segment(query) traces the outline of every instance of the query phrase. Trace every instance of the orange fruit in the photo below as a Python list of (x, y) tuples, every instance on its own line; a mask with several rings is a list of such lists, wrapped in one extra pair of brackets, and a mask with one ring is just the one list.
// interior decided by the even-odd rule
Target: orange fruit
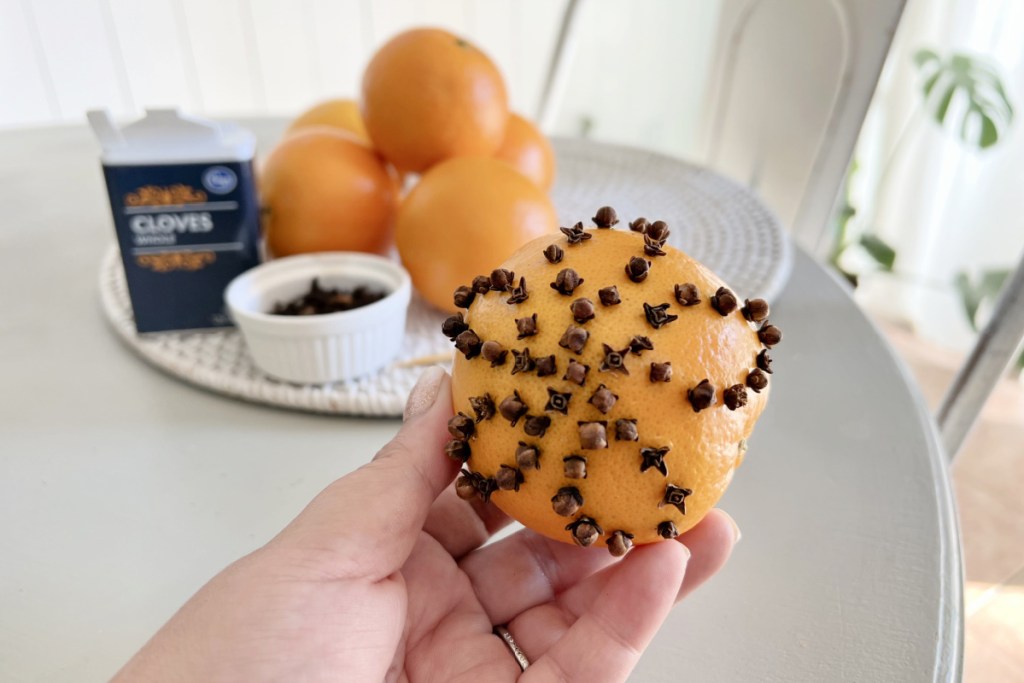
[(285, 138), (271, 153), (263, 164), (260, 183), (268, 248), (274, 256), (323, 251), (356, 251), (384, 253), (391, 243), (399, 193), (393, 175), (374, 151), (349, 133), (328, 127), (313, 127)]
[(300, 114), (288, 127), (286, 134), (290, 134), (314, 126), (331, 126), (350, 132), (363, 142), (370, 144), (370, 139), (360, 113), (358, 104), (354, 100), (348, 99), (331, 99), (320, 103)]
[(399, 34), (378, 50), (366, 68), (362, 83), (362, 115), (374, 146), (401, 171), (423, 172), (432, 165), (452, 157), (472, 155), (492, 155), (501, 143), (509, 115), (506, 90), (501, 74), (487, 55), (466, 40), (440, 29), (416, 29)]
[[(764, 349), (757, 331), (738, 306), (723, 316), (710, 302), (724, 282), (695, 260), (667, 245), (662, 256), (645, 256), (643, 236), (621, 230), (593, 230), (590, 240), (571, 245), (564, 236), (547, 236), (530, 241), (501, 265), (529, 284), (527, 300), (509, 305), (506, 292), (477, 293), (463, 314), (473, 336), (461, 338), (452, 371), (453, 410), (471, 419), (454, 418), (450, 431), (471, 430), (470, 438), (453, 449), (468, 451), (467, 469), (474, 474), (460, 477), (456, 485), (461, 497), (469, 497), (502, 481), (508, 489), (493, 490), (489, 500), (524, 525), (556, 540), (610, 548), (619, 555), (631, 545), (653, 542), (690, 529), (717, 503), (744, 457), (746, 442), (767, 401), (767, 375), (758, 368), (758, 356)], [(713, 402), (696, 413), (688, 395), (706, 379)], [(683, 306), (674, 294), (676, 284), (692, 283), (699, 293), (700, 303)], [(627, 275), (626, 266), (633, 256), (650, 262), (647, 278), (638, 283)], [(679, 318), (654, 326), (644, 309), (645, 302)], [(574, 326), (589, 334), (578, 353), (563, 339)], [(572, 269), (583, 281), (567, 294), (562, 269)], [(553, 243), (563, 250), (561, 262), (551, 263), (542, 252)], [(605, 304), (598, 290), (616, 286), (619, 303)], [(580, 298), (591, 301), (593, 318), (580, 322), (576, 316), (589, 314)], [(576, 524), (591, 524), (589, 536), (575, 537)], [(536, 448), (538, 467), (531, 467), (531, 454), (522, 449)], [(649, 349), (633, 338), (647, 337)], [(501, 360), (495, 342), (507, 355)], [(561, 291), (550, 285), (562, 281)]]
[(509, 163), (520, 172), (546, 191), (550, 189), (555, 176), (555, 159), (553, 150), (548, 140), (533, 123), (513, 112), (510, 116), (506, 129), (505, 136), (495, 156)]
[(558, 226), (556, 212), (549, 198), (536, 186), (505, 163), (489, 157), (462, 157), (441, 163), (429, 170), (404, 200), (399, 210), (396, 227), (396, 243), (403, 262), (420, 294), (433, 305), (444, 310), (454, 310), (452, 291), (480, 272), (489, 272), (524, 243), (538, 236), (555, 231)]

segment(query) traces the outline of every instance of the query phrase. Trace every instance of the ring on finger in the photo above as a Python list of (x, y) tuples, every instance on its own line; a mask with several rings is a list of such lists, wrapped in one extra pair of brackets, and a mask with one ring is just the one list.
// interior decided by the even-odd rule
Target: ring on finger
[(505, 625), (495, 625), (493, 628), (493, 633), (501, 638), (509, 648), (514, 658), (523, 672), (529, 667), (530, 663), (526, 656), (518, 645)]

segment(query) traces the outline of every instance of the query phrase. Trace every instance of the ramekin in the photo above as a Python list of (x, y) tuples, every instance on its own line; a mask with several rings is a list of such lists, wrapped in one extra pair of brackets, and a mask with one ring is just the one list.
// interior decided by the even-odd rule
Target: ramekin
[[(400, 265), (380, 256), (354, 252), (327, 252), (279, 258), (260, 265), (236, 277), (225, 290), (225, 299), (229, 312), (242, 334), (255, 364), (269, 376), (294, 383), (327, 383), (354, 379), (377, 372), (395, 358), (402, 342), (411, 290), (410, 276)], [(389, 292), (382, 300), (349, 311), (307, 316), (285, 316), (268, 313), (276, 303), (289, 301), (309, 291), (314, 276), (324, 288), (367, 286)]]

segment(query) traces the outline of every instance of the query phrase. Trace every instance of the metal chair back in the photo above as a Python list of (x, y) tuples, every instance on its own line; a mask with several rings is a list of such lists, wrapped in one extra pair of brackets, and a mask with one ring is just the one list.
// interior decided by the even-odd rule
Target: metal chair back
[[(904, 5), (904, 0), (829, 0), (815, 3), (804, 0), (724, 0), (721, 5), (708, 91), (704, 97), (703, 132), (705, 151), (700, 161), (752, 187), (775, 212), (800, 245), (818, 255), (827, 247), (825, 236), (862, 123)], [(586, 0), (568, 0), (538, 108), (538, 121), (551, 129), (571, 67), (574, 48), (580, 39), (577, 21)]]
[[(721, 10), (712, 75), (704, 112), (705, 163), (749, 185), (774, 209), (800, 245), (819, 256), (827, 247), (827, 232), (860, 129), (905, 2), (881, 0), (833, 0), (811, 3), (801, 0), (724, 0)], [(990, 393), (1024, 343), (1024, 259), (1004, 289), (991, 319), (945, 395), (935, 417), (948, 458), (954, 458)], [(552, 54), (551, 63), (539, 100), (537, 119), (548, 129), (552, 128), (572, 63), (573, 50), (579, 40), (578, 17), (585, 0), (568, 0)]]

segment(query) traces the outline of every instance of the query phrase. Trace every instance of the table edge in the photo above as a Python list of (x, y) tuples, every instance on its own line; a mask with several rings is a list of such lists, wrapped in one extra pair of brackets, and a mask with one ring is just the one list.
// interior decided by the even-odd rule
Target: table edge
[[(939, 505), (940, 547), (940, 568), (939, 579), (945, 601), (940, 607), (932, 681), (958, 682), (962, 680), (964, 657), (964, 618), (963, 591), (964, 571), (958, 519), (946, 454), (939, 438), (937, 426), (929, 410), (918, 385), (908, 367), (873, 320), (858, 306), (854, 307), (896, 366), (915, 406), (916, 418), (926, 438), (936, 500)], [(793, 244), (794, 251), (822, 271), (852, 299), (851, 287), (838, 274), (821, 264), (801, 246)]]

